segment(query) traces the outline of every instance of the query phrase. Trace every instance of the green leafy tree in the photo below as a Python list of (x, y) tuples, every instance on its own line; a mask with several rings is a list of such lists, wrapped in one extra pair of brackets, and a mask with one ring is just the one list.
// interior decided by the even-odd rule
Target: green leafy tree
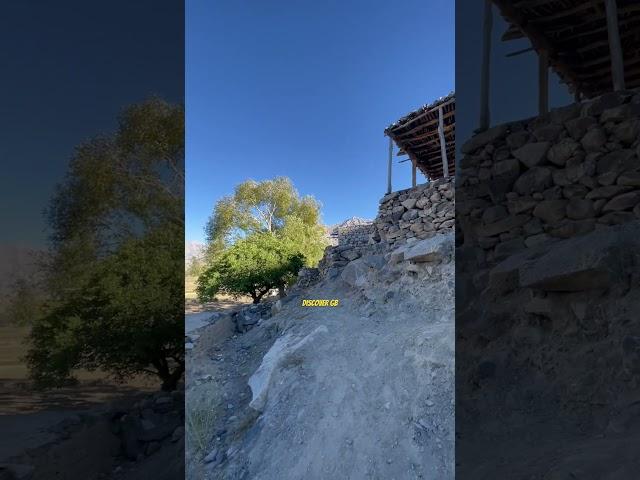
[(158, 376), (165, 390), (174, 389), (184, 370), (183, 326), (184, 264), (184, 109), (158, 99), (150, 100), (124, 109), (114, 134), (94, 138), (76, 148), (66, 177), (51, 201), (47, 214), (51, 230), (51, 248), (45, 268), (44, 289), (47, 297), (46, 308), (33, 321), (27, 360), (33, 378), (41, 386), (58, 386), (74, 379), (73, 373), (75, 369), (104, 370), (120, 380), (144, 372)]
[(197, 277), (201, 272), (203, 268), (203, 263), (201, 259), (196, 257), (191, 257), (188, 261), (186, 265), (186, 270), (185, 268), (186, 275), (193, 277)]
[(274, 179), (258, 182), (251, 180), (246, 181), (237, 186), (233, 195), (223, 198), (217, 202), (205, 229), (207, 237), (209, 261), (238, 239), (257, 233), (274, 233), (290, 246), (295, 245), (297, 251), (303, 255), (308, 266), (317, 264), (326, 245), (323, 229), (320, 223), (320, 205), (312, 196), (301, 197), (289, 179), (284, 177), (278, 177)]
[(304, 258), (301, 253), (291, 249), (283, 240), (272, 233), (253, 233), (245, 238), (241, 239), (218, 255), (213, 262), (200, 276), (198, 280), (197, 292), (201, 300), (210, 300), (218, 293), (225, 293), (233, 295), (248, 295), (252, 297), (254, 303), (259, 303), (262, 297), (273, 288), (283, 289), (287, 285), (294, 281), (298, 272), (304, 264)]

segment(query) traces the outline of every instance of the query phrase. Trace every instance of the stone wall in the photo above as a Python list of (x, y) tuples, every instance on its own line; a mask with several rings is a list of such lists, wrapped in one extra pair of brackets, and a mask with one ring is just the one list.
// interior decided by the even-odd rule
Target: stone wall
[(337, 270), (362, 256), (385, 252), (409, 242), (433, 237), (437, 233), (453, 232), (455, 221), (454, 216), (455, 204), (454, 179), (439, 180), (386, 195), (381, 199), (378, 215), (373, 223), (369, 223), (350, 226), (341, 236), (337, 246), (328, 246), (318, 267), (320, 275), (325, 277), (330, 271), (337, 274)]
[(453, 229), (455, 222), (455, 195), (453, 179), (440, 179), (423, 185), (387, 194), (381, 199), (378, 215), (374, 222), (376, 228), (377, 240), (392, 245), (399, 245), (405, 243), (409, 238), (424, 239), (428, 238), (439, 232), (445, 232)]
[(356, 247), (368, 244), (371, 237), (375, 231), (375, 226), (372, 222), (355, 225), (351, 225), (342, 227), (338, 227), (337, 231), (338, 235), (338, 245), (343, 245)]
[(461, 236), (465, 245), (478, 246), (484, 251), (486, 261), (497, 261), (526, 248), (580, 235), (611, 225), (628, 222), (640, 217), (640, 91), (626, 91), (606, 94), (591, 101), (573, 104), (553, 111), (546, 115), (494, 127), (473, 137), (462, 148), (463, 157), (457, 171), (458, 219)]

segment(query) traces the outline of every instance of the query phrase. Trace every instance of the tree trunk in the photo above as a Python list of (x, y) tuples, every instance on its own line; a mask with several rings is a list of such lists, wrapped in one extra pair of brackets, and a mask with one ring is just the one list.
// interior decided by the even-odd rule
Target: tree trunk
[(162, 381), (161, 389), (164, 391), (172, 391), (176, 390), (178, 384), (184, 372), (184, 364), (179, 364), (175, 370), (164, 377), (161, 377)]
[(251, 296), (253, 300), (253, 304), (258, 304), (264, 295), (269, 292), (270, 289), (267, 289), (257, 293), (251, 293)]
[(175, 370), (171, 372), (166, 358), (162, 358), (152, 362), (152, 365), (156, 368), (157, 372), (156, 373), (162, 382), (161, 387), (162, 391), (172, 391), (176, 389), (177, 385), (183, 374), (185, 367), (184, 363), (179, 363)]

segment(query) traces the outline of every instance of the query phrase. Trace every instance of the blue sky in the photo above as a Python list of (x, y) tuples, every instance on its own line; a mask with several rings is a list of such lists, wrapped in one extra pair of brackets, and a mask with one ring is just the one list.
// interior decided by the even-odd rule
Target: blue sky
[(117, 117), (123, 108), (132, 103), (140, 102), (153, 95), (158, 95), (172, 102), (184, 102), (184, 11), (180, 2), (172, 0), (113, 0), (109, 2), (87, 2), (83, 0), (67, 0), (63, 2), (30, 1), (26, 2), (3, 2), (0, 8), (0, 43), (10, 47), (0, 50), (0, 62), (3, 66), (0, 126), (0, 158), (3, 164), (3, 173), (0, 177), (0, 193), (3, 207), (0, 211), (0, 244), (19, 244), (29, 247), (41, 248), (46, 245), (48, 232), (43, 213), (58, 183), (62, 181), (75, 147), (93, 136), (114, 131), (117, 125)]
[[(202, 241), (204, 225), (217, 199), (232, 192), (235, 185), (249, 178), (260, 180), (282, 175), (290, 177), (301, 194), (314, 195), (323, 204), (323, 221), (331, 225), (354, 215), (373, 218), (386, 187), (387, 140), (382, 131), (389, 124), (418, 107), (454, 90), (454, 2), (449, 0), (371, 1), (217, 1), (193, 0), (186, 3), (186, 105), (187, 109), (186, 240)], [(394, 190), (411, 186), (410, 163), (394, 164)]]

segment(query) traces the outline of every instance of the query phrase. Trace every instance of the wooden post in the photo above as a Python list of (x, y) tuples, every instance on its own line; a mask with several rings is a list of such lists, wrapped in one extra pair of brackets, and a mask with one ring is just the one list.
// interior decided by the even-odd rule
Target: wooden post
[(490, 0), (485, 0), (484, 7), (483, 41), (480, 94), (480, 113), (479, 130), (485, 130), (489, 127), (490, 121), (489, 99), (490, 87), (490, 67), (491, 47), (492, 25), (492, 5)]
[(605, 0), (606, 10), (608, 36), (611, 59), (611, 66), (614, 92), (625, 89), (624, 68), (623, 58), (619, 32), (618, 23), (618, 17), (616, 0)]
[(538, 94), (539, 106), (539, 115), (543, 115), (548, 113), (549, 106), (548, 95), (549, 90), (548, 71), (549, 64), (548, 59), (548, 53), (545, 49), (538, 52), (539, 67), (538, 84), (539, 90)]
[(393, 142), (391, 136), (389, 136), (388, 162), (388, 172), (387, 191), (386, 193), (388, 194), (392, 192), (392, 169), (393, 147)]
[(417, 165), (415, 160), (413, 158), (412, 161), (412, 187), (415, 187), (417, 184), (416, 174), (417, 172)]
[(441, 153), (441, 157), (443, 168), (443, 174), (445, 178), (449, 177), (448, 162), (446, 152), (446, 140), (444, 135), (443, 112), (442, 106), (440, 106), (438, 111), (439, 115), (438, 133)]

